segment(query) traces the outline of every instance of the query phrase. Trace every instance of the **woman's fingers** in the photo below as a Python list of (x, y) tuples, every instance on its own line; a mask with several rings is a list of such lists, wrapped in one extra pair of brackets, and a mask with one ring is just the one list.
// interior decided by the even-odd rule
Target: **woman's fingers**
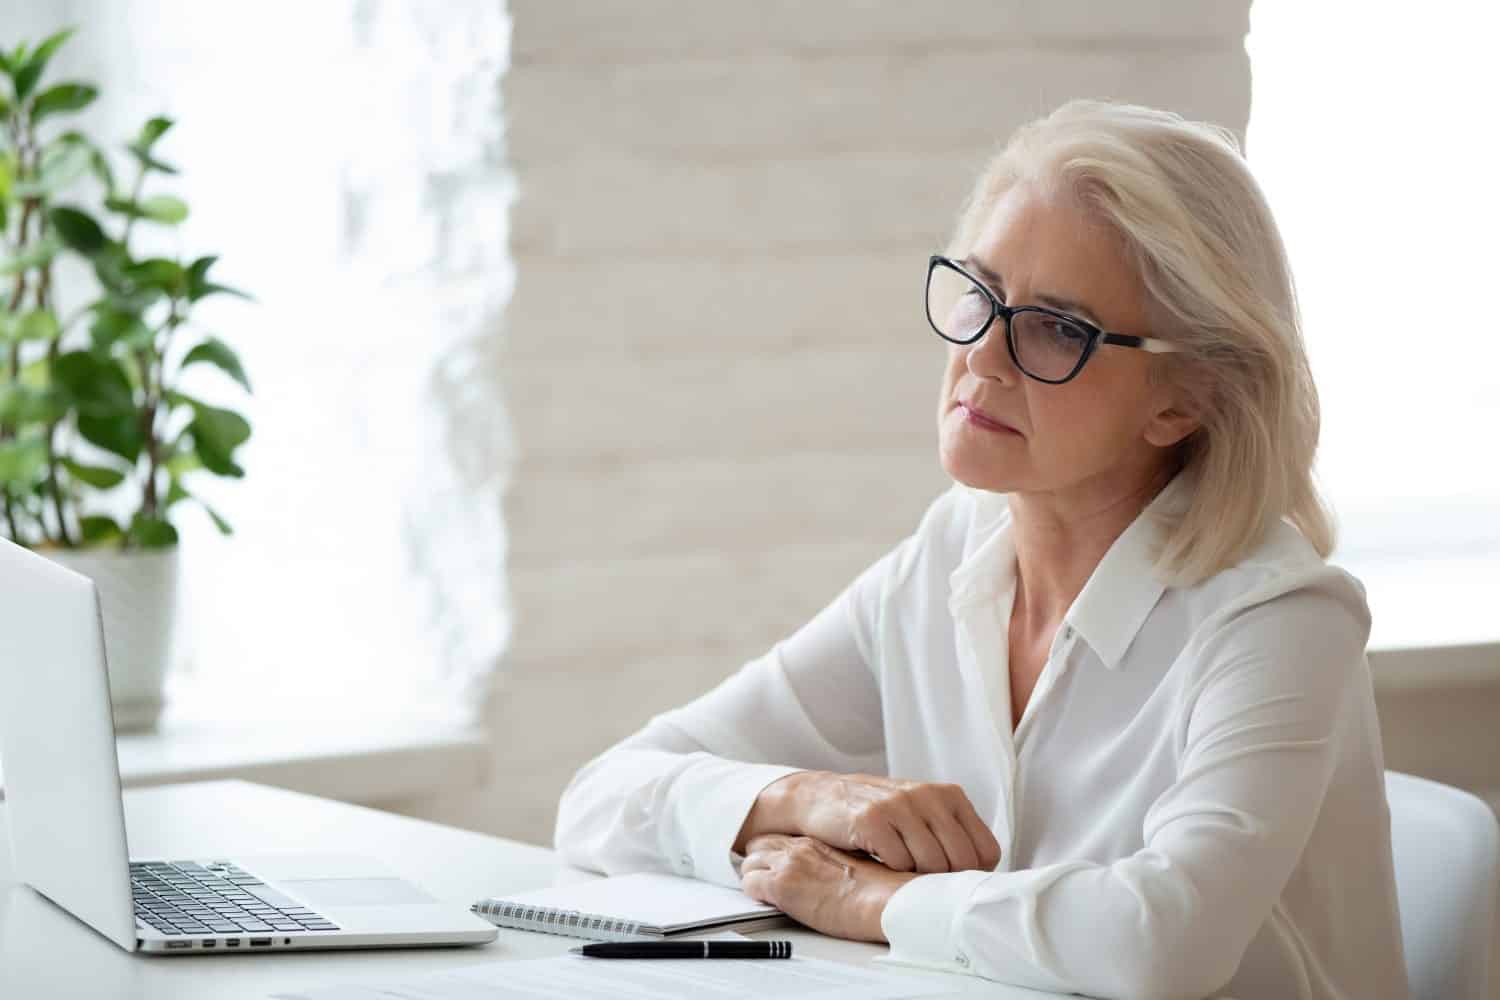
[(965, 831), (976, 852), (976, 862), (975, 867), (981, 870), (994, 870), (1000, 862), (1001, 850), (997, 840), (989, 828), (980, 818), (968, 799), (965, 795), (954, 813), (954, 818)]
[(878, 858), (880, 862), (895, 871), (916, 871), (916, 862), (908, 849), (900, 831), (894, 824), (882, 821), (861, 840), (868, 840), (868, 844), (859, 847)]
[(898, 827), (902, 840), (915, 862), (915, 871), (922, 873), (949, 872), (947, 856), (941, 844), (924, 818), (919, 814), (910, 814), (904, 818)]
[(947, 861), (946, 871), (963, 871), (979, 868), (979, 854), (970, 834), (958, 821), (955, 815), (948, 813), (940, 813), (928, 818), (929, 828), (941, 846)]

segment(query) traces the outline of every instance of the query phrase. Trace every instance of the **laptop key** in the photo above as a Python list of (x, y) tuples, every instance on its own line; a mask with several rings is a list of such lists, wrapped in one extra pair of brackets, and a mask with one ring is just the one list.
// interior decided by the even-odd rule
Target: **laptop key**
[(250, 932), (258, 932), (267, 931), (272, 929), (270, 925), (258, 920), (240, 920), (235, 922), (244, 930)]

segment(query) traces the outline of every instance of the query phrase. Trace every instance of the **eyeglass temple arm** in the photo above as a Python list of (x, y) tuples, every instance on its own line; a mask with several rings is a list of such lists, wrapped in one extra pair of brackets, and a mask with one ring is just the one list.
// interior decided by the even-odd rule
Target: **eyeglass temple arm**
[(1182, 351), (1178, 345), (1158, 339), (1129, 335), (1110, 333), (1104, 333), (1101, 339), (1101, 343), (1141, 349), (1151, 353), (1173, 353)]

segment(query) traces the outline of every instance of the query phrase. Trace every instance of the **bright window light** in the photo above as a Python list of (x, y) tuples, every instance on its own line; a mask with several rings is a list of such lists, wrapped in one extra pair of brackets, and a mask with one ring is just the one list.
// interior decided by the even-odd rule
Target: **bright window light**
[(1282, 227), (1297, 278), (1307, 344), (1323, 401), (1324, 425), (1318, 468), (1322, 484), (1338, 511), (1342, 534), (1336, 558), (1367, 580), (1376, 617), (1375, 637), (1399, 644), (1500, 638), (1491, 601), (1500, 588), (1500, 326), (1489, 300), (1495, 286), (1500, 204), (1494, 193), (1494, 97), (1500, 93), (1500, 65), (1491, 48), (1500, 26), (1500, 10), (1490, 4), (1443, 0), (1416, 9), (1403, 5), (1255, 0), (1251, 14), (1252, 108), (1247, 153)]

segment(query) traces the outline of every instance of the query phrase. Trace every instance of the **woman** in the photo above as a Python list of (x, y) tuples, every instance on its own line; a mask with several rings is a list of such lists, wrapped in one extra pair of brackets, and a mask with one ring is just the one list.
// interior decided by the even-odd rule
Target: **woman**
[(556, 846), (571, 863), (610, 872), (661, 868), (737, 887), (827, 934), (890, 943), (894, 959), (1043, 989), (1108, 997), (1406, 998), (1378, 727), (1364, 648), (1370, 620), (1360, 584), (1326, 563), (1333, 527), (1311, 480), (1319, 417), (1284, 250), (1270, 213), (1231, 137), (1217, 129), (1146, 108), (1076, 101), (1019, 130), (977, 182), (948, 253), (928, 262), (927, 322), (949, 345), (938, 415), (941, 464), (957, 483), (931, 506), (912, 535), (869, 569), (810, 623), (699, 700), (662, 716), (580, 770), (561, 800)]

